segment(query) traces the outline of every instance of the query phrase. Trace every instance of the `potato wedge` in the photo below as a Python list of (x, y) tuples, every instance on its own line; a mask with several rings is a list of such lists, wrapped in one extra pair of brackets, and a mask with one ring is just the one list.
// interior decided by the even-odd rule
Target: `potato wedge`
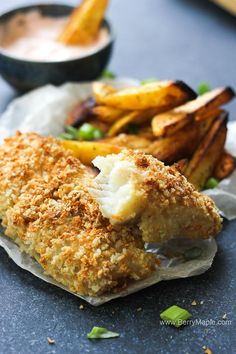
[(187, 158), (191, 158), (200, 141), (209, 129), (213, 122), (218, 116), (220, 111), (214, 111), (211, 117), (209, 116), (208, 120), (199, 122), (194, 122), (185, 127), (172, 136), (156, 140), (154, 140), (154, 136), (148, 132), (142, 127), (140, 130), (141, 133), (136, 135), (128, 134), (120, 134), (113, 137), (108, 137), (101, 141), (103, 142), (132, 149), (139, 149), (156, 157), (166, 163), (171, 164), (181, 159)]
[(220, 106), (230, 101), (235, 95), (233, 91), (230, 87), (216, 89), (203, 95), (199, 96), (194, 100), (188, 102), (181, 106), (175, 108), (168, 112), (161, 114), (156, 115), (152, 120), (152, 124), (153, 134), (158, 137), (171, 135), (193, 120), (205, 120), (213, 114), (213, 110), (217, 114), (219, 107)]
[(196, 123), (190, 124), (180, 130), (174, 135), (167, 137), (162, 138), (155, 141), (150, 144), (145, 151), (145, 152), (150, 154), (154, 156), (160, 160), (168, 164), (172, 164), (178, 160), (191, 157), (198, 145), (200, 140), (200, 128)]
[(214, 177), (219, 180), (226, 178), (232, 174), (236, 167), (236, 161), (234, 157), (229, 153), (226, 151), (224, 151), (218, 163), (217, 164), (213, 173), (213, 177)]
[(103, 82), (93, 82), (92, 87), (93, 97), (94, 95), (97, 104), (103, 104), (104, 99), (110, 94), (116, 93), (117, 91), (116, 89), (109, 85)]
[(214, 110), (207, 120), (196, 122), (191, 122), (178, 131), (173, 135), (161, 138), (151, 143), (146, 151), (166, 163), (171, 164), (179, 160), (191, 157), (198, 145), (201, 140), (210, 128), (214, 121), (219, 115), (222, 111), (218, 110)]
[(111, 123), (111, 124), (115, 122), (122, 116), (126, 115), (127, 113), (127, 111), (125, 111), (112, 107), (101, 105), (94, 107), (92, 110), (93, 113), (97, 118), (98, 119), (106, 123)]
[(156, 112), (156, 109), (150, 109), (148, 110), (140, 111), (136, 111), (130, 112), (125, 115), (115, 122), (114, 123), (110, 128), (107, 135), (111, 137), (117, 135), (125, 130), (131, 124), (140, 124), (145, 123), (145, 122), (150, 120)]
[(109, 130), (107, 134), (108, 137), (112, 137), (118, 135), (125, 127), (138, 119), (140, 115), (140, 112), (136, 111), (129, 113), (114, 123)]
[(73, 155), (74, 156), (80, 159), (81, 162), (86, 165), (90, 165), (93, 159), (97, 156), (105, 156), (109, 154), (116, 154), (120, 152), (121, 148), (117, 146), (109, 144), (98, 142), (84, 142), (68, 140), (65, 140), (61, 142), (61, 143), (64, 148), (71, 151)]
[(188, 114), (181, 112), (170, 111), (168, 112), (156, 115), (152, 120), (151, 126), (152, 125), (153, 134), (157, 137), (163, 137), (170, 136), (174, 134), (185, 126), (189, 124), (194, 123), (194, 115), (192, 114)]
[(120, 134), (118, 135), (110, 138), (106, 138), (100, 142), (102, 142), (107, 143), (118, 146), (130, 149), (138, 149), (144, 151), (150, 144), (151, 140), (145, 137), (140, 136), (138, 135), (124, 134)]
[(211, 128), (205, 136), (195, 152), (186, 169), (184, 173), (189, 182), (191, 182), (199, 191), (203, 188), (207, 181), (212, 175), (216, 165), (218, 162), (223, 151), (226, 138), (227, 130), (226, 125), (227, 119), (227, 115), (224, 111), (219, 117), (213, 124)]
[(125, 110), (143, 110), (151, 108), (159, 108), (162, 113), (163, 109), (168, 110), (196, 97), (196, 95), (194, 91), (184, 83), (180, 81), (161, 81), (139, 86), (123, 89), (115, 93), (107, 94), (99, 97), (100, 100), (99, 103)]
[(208, 117), (206, 119), (202, 120), (197, 120), (196, 122), (198, 125), (200, 130), (200, 134), (201, 138), (205, 135), (212, 125), (213, 123), (224, 111), (219, 109), (216, 109), (208, 113)]
[(175, 111), (183, 113), (184, 112), (190, 114), (194, 114), (197, 120), (206, 119), (208, 118), (208, 113), (216, 109), (232, 100), (235, 95), (234, 91), (229, 87), (225, 87), (223, 88), (218, 88), (199, 96), (194, 100), (188, 102), (183, 105), (176, 108)]
[(63, 31), (60, 35), (58, 39), (61, 42), (68, 45), (74, 45), (78, 44), (85, 45), (93, 42), (98, 34), (100, 28), (105, 15), (109, 0), (83, 0), (80, 5), (75, 9), (70, 17), (68, 22)]

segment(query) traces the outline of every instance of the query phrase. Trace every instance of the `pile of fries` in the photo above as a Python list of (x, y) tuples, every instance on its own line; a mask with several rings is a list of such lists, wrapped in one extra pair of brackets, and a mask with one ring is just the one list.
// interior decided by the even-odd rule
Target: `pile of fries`
[[(228, 116), (227, 112), (222, 110), (221, 106), (230, 101), (235, 95), (232, 89), (228, 87), (213, 90), (197, 97), (196, 93), (182, 81), (160, 81), (120, 90), (101, 82), (94, 82), (93, 87), (93, 97), (79, 103), (67, 118), (66, 124), (72, 127), (81, 128), (85, 123), (90, 131), (85, 140), (93, 141), (82, 141), (84, 134), (77, 134), (75, 128), (72, 135), (68, 134), (63, 136), (80, 141), (66, 140), (62, 142), (65, 148), (71, 149), (75, 155), (80, 158), (82, 162), (89, 165), (96, 156), (120, 152), (122, 148), (138, 149), (157, 158), (167, 164), (173, 164), (200, 190), (204, 188), (210, 176), (220, 180), (231, 174), (235, 167), (235, 160), (224, 148), (227, 132), (227, 124)], [(74, 10), (58, 40), (67, 45), (88, 45), (95, 40), (102, 25), (109, 0), (83, 0), (80, 5)], [(92, 130), (97, 133), (92, 135)]]
[(101, 139), (92, 141), (76, 141), (66, 140), (62, 142), (65, 148), (70, 149), (86, 164), (90, 164), (95, 156), (119, 152), (122, 148), (137, 149), (154, 156), (166, 164), (175, 165), (197, 189), (202, 190), (211, 176), (220, 180), (230, 175), (235, 167), (235, 160), (224, 148), (227, 132), (228, 113), (220, 107), (229, 102), (235, 95), (234, 91), (229, 87), (215, 89), (202, 95), (198, 96), (191, 88), (181, 81), (159, 81), (119, 90), (102, 82), (93, 82), (93, 97), (77, 105), (67, 118), (66, 123), (79, 129), (85, 124), (89, 124), (102, 132), (103, 136)]

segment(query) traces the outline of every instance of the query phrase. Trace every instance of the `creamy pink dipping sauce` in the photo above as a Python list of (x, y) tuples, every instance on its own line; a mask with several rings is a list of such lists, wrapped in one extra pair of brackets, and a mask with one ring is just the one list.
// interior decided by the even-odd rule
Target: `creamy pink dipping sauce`
[(21, 59), (36, 61), (50, 62), (55, 61), (62, 61), (85, 57), (95, 52), (105, 46), (109, 40), (109, 34), (107, 28), (101, 28), (101, 29), (95, 42), (86, 46), (76, 45), (65, 45), (57, 41), (57, 39), (68, 21), (67, 17), (54, 18), (41, 15), (39, 11), (29, 11), (31, 12), (17, 14), (4, 24), (0, 25), (0, 47), (5, 51), (7, 55)]

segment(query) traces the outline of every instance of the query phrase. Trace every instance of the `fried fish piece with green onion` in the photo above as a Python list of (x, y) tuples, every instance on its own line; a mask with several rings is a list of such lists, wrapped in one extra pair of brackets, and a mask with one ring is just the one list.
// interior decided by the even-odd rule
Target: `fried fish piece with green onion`
[(137, 151), (125, 150), (117, 155), (109, 155), (105, 157), (96, 157), (92, 164), (101, 171), (95, 179), (96, 187), (91, 188), (90, 193), (95, 197), (99, 204), (104, 217), (108, 218), (111, 223), (116, 225), (127, 224), (137, 224), (142, 234), (144, 242), (164, 242), (172, 238), (183, 237), (191, 239), (204, 239), (216, 235), (221, 229), (221, 218), (213, 201), (208, 197), (200, 193), (173, 167), (168, 167), (153, 157)]

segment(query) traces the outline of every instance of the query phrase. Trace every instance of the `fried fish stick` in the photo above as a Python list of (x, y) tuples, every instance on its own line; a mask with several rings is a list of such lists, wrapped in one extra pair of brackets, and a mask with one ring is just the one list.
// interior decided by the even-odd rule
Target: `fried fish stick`
[(167, 167), (161, 162), (156, 159), (141, 152), (134, 152), (126, 150), (117, 155), (112, 155), (105, 157), (97, 157), (93, 163), (101, 171), (95, 179), (97, 184), (96, 188), (90, 189), (90, 193), (96, 198), (99, 203), (103, 215), (109, 219), (111, 223), (118, 225), (132, 222), (137, 223), (142, 234), (144, 241), (149, 242), (162, 242), (172, 238), (183, 237), (191, 239), (203, 238), (208, 238), (217, 234), (221, 229), (221, 219), (214, 203), (210, 198), (201, 194), (173, 167)]
[(155, 256), (144, 251), (144, 246), (139, 229), (132, 225), (114, 227), (102, 215), (97, 202), (88, 191), (88, 187), (94, 178), (87, 168), (82, 165), (78, 159), (72, 156), (70, 151), (66, 151), (55, 138), (43, 138), (36, 134), (19, 135), (8, 139), (0, 147), (0, 217), (5, 230), (5, 234), (13, 240), (28, 254), (37, 260), (46, 273), (75, 293), (86, 295), (96, 296), (108, 292), (117, 291), (126, 287), (129, 281), (142, 279), (150, 275), (156, 268), (157, 262)]

